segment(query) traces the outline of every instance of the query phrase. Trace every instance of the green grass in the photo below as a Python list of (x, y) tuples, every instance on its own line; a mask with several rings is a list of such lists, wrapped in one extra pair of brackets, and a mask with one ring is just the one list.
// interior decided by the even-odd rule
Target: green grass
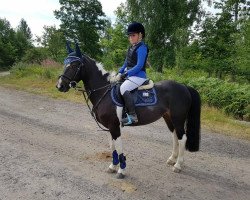
[[(47, 66), (33, 65), (29, 65), (22, 63), (12, 68), (10, 76), (0, 77), (0, 86), (21, 90), (25, 91), (58, 99), (63, 99), (76, 102), (85, 102), (81, 93), (71, 89), (69, 92), (65, 93), (58, 92), (55, 87), (57, 80), (58, 75), (63, 71), (62, 67)], [(238, 121), (230, 117), (222, 112), (222, 111), (215, 108), (204, 105), (202, 108), (201, 121), (202, 127), (213, 132), (220, 133), (244, 139), (250, 140), (250, 123)], [(169, 79), (176, 80), (176, 77), (181, 76), (190, 77), (198, 77), (203, 72), (192, 72), (185, 74), (177, 70), (166, 70), (164, 73), (164, 78)], [(155, 81), (162, 80), (163, 78), (162, 74), (155, 72), (149, 72), (149, 76)]]

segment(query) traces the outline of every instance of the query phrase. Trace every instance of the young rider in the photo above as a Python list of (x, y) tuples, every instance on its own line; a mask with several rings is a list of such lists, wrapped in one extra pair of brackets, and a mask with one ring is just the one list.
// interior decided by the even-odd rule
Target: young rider
[(127, 27), (127, 32), (131, 46), (128, 48), (127, 55), (125, 61), (123, 65), (120, 69), (118, 75), (120, 75), (122, 79), (125, 79), (120, 88), (121, 95), (122, 95), (128, 112), (126, 118), (122, 119), (122, 124), (127, 125), (138, 122), (138, 119), (135, 111), (135, 107), (134, 102), (132, 96), (130, 92), (135, 89), (142, 85), (147, 79), (146, 72), (146, 63), (148, 55), (148, 49), (147, 45), (143, 41), (145, 34), (145, 30), (142, 24), (137, 22), (133, 22)]

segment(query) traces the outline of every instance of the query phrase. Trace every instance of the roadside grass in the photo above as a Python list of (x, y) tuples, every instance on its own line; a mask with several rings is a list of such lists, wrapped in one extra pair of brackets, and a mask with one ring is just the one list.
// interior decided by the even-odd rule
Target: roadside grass
[[(71, 101), (79, 103), (84, 103), (84, 99), (82, 93), (71, 89), (69, 92), (65, 93), (58, 92), (55, 86), (57, 81), (57, 76), (61, 73), (62, 69), (61, 67), (57, 67), (50, 71), (45, 71), (49, 68), (39, 66), (38, 69), (33, 69), (31, 74), (22, 69), (14, 69), (10, 75), (6, 76), (0, 77), (0, 86), (21, 90), (29, 92), (36, 94), (43, 95), (57, 99), (62, 99)], [(234, 136), (238, 138), (250, 140), (250, 123), (248, 122), (238, 121), (225, 114), (221, 111), (215, 108), (203, 105), (201, 115), (201, 124), (203, 128), (212, 132), (225, 134), (229, 136)], [(157, 77), (161, 75), (156, 74)]]
[(241, 139), (245, 139), (250, 140), (250, 122), (242, 121), (237, 120), (227, 115), (221, 111), (215, 108), (207, 106), (208, 105), (203, 105), (202, 107), (201, 116), (201, 120), (202, 128), (206, 129), (212, 131), (210, 132), (221, 133), (230, 136), (234, 136)]

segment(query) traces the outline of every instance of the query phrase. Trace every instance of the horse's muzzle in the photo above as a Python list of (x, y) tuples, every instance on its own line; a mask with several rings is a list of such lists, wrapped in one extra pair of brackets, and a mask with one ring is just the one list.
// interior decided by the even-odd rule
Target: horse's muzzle
[(59, 90), (57, 91), (63, 92), (67, 92), (69, 90), (69, 86), (68, 88), (67, 86), (63, 84), (61, 79), (59, 79), (57, 83), (56, 88)]

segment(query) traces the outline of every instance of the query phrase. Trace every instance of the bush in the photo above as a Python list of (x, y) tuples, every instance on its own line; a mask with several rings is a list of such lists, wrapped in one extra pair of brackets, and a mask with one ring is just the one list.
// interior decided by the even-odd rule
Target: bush
[(46, 79), (53, 79), (57, 78), (58, 74), (59, 74), (58, 70), (60, 69), (61, 72), (61, 69), (57, 66), (59, 65), (55, 66), (51, 65), (50, 67), (36, 64), (29, 64), (21, 62), (16, 64), (11, 68), (11, 74), (17, 77), (17, 78), (30, 77)]
[(174, 80), (181, 83), (188, 85), (198, 90), (201, 96), (202, 102), (214, 107), (224, 110), (225, 114), (231, 115), (237, 118), (248, 120), (250, 115), (250, 84), (241, 84), (224, 81), (217, 78), (207, 78), (203, 72), (197, 71), (181, 71), (177, 69), (169, 70), (164, 70), (164, 74), (159, 73), (155, 72), (150, 69), (149, 71), (149, 77), (155, 81), (164, 80), (162, 79), (170, 80)]

